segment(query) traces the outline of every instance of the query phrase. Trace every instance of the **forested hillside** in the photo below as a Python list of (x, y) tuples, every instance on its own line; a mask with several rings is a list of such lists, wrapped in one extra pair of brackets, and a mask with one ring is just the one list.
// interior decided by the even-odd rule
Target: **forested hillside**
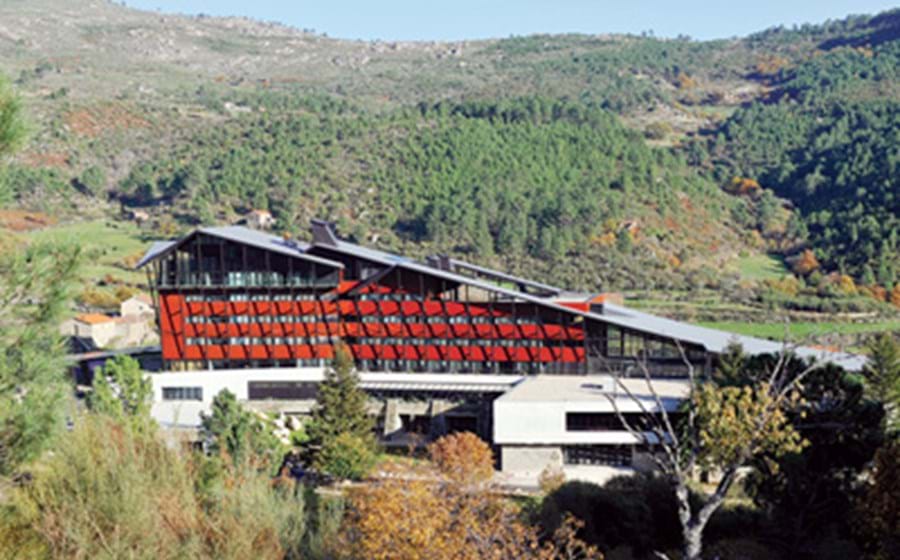
[(898, 22), (895, 16), (891, 33), (877, 36), (885, 41), (874, 45), (838, 47), (798, 66), (780, 69), (773, 80), (776, 87), (767, 98), (740, 109), (711, 134), (708, 158), (697, 163), (716, 166), (720, 175), (731, 174), (756, 178), (760, 184), (793, 203), (802, 217), (810, 245), (828, 270), (841, 270), (869, 282), (891, 285), (895, 281), (900, 254), (898, 244), (900, 224), (900, 183), (897, 176), (900, 159), (900, 43), (897, 39)]
[(285, 228), (303, 235), (310, 217), (328, 215), (340, 221), (341, 229), (363, 241), (392, 246), (408, 241), (408, 251), (437, 250), (466, 254), (479, 261), (495, 259), (516, 270), (537, 266), (543, 275), (585, 287), (603, 282), (654, 285), (653, 275), (704, 250), (704, 259), (722, 243), (738, 244), (737, 236), (722, 224), (734, 203), (714, 183), (690, 171), (678, 154), (649, 148), (638, 134), (626, 128), (608, 111), (582, 104), (529, 98), (502, 102), (440, 103), (378, 115), (360, 114), (344, 106), (310, 100), (309, 110), (301, 114), (267, 111), (200, 134), (154, 162), (140, 164), (121, 184), (122, 194), (130, 204), (174, 204), (188, 209), (202, 223), (221, 221), (229, 212), (268, 207)]
[[(304, 235), (308, 217), (331, 218), (358, 241), (417, 254), (442, 251), (581, 288), (714, 289), (744, 301), (821, 310), (835, 306), (802, 298), (866, 295), (890, 303), (898, 272), (897, 124), (900, 11), (713, 41), (608, 35), (547, 35), (451, 43), (337, 41), (314, 31), (233, 18), (187, 17), (143, 12), (105, 1), (15, 0), (0, 6), (0, 72), (8, 76), (30, 115), (31, 137), (17, 158), (0, 173), (0, 204), (7, 208), (42, 211), (64, 221), (119, 215), (120, 208), (149, 211), (157, 232), (170, 235), (199, 223), (231, 222), (251, 208), (268, 208), (278, 217), (278, 229)], [(779, 280), (782, 258), (798, 277)], [(765, 290), (748, 297), (748, 282)], [(855, 302), (837, 309), (869, 309)]]

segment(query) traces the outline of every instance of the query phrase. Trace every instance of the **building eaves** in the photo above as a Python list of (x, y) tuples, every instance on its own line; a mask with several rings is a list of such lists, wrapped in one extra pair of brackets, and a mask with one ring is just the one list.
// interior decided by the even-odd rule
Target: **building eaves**
[(279, 236), (265, 233), (242, 226), (221, 226), (200, 228), (178, 240), (155, 242), (135, 267), (138, 269), (175, 249), (194, 235), (200, 233), (224, 239), (305, 260), (333, 268), (343, 268), (343, 264), (338, 262), (306, 253), (310, 246), (305, 243), (287, 240)]
[(172, 248), (178, 244), (178, 241), (155, 241), (148, 250), (135, 267), (135, 269), (139, 269), (159, 257), (168, 252)]
[(293, 240), (288, 240), (276, 235), (269, 234), (242, 226), (223, 226), (219, 227), (213, 227), (199, 228), (199, 232), (229, 240), (257, 247), (266, 250), (304, 259), (313, 262), (334, 268), (343, 268), (343, 264), (335, 261), (308, 254), (309, 244)]
[[(737, 342), (747, 354), (755, 355), (780, 353), (790, 348), (779, 342), (727, 332), (668, 319), (610, 303), (604, 303), (600, 315), (589, 313), (601, 318), (611, 324), (651, 333), (660, 336), (703, 346), (707, 351), (719, 354), (723, 352), (730, 343)], [(792, 349), (800, 358), (831, 361), (849, 371), (860, 371), (866, 362), (864, 357), (849, 353), (837, 352), (805, 346)]]
[(451, 258), (448, 263), (455, 268), (466, 270), (478, 274), (517, 285), (530, 287), (547, 293), (553, 296), (559, 296), (564, 290), (560, 288), (509, 274), (456, 259)]

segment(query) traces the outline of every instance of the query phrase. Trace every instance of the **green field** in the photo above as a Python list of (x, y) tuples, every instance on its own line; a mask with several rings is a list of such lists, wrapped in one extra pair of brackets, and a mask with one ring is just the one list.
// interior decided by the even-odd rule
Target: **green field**
[(779, 258), (768, 254), (756, 254), (743, 257), (736, 261), (737, 270), (742, 279), (751, 280), (756, 280), (777, 279), (789, 273), (785, 266), (783, 261)]
[(75, 244), (81, 248), (84, 258), (80, 275), (86, 286), (100, 282), (109, 277), (118, 282), (134, 285), (145, 283), (145, 278), (143, 273), (129, 269), (126, 265), (126, 259), (144, 251), (150, 243), (143, 240), (141, 231), (131, 222), (115, 222), (111, 220), (98, 219), (92, 221), (63, 224), (34, 231), (24, 235), (31, 241), (49, 241)]
[(792, 339), (798, 339), (833, 334), (864, 334), (882, 332), (900, 332), (900, 319), (895, 319), (866, 323), (828, 322), (759, 323), (745, 322), (705, 322), (701, 325), (708, 327), (739, 334), (779, 340), (784, 338), (786, 331)]

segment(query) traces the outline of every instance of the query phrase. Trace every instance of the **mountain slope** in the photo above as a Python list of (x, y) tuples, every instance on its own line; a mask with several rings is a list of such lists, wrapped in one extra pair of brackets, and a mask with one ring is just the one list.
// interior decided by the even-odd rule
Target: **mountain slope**
[[(298, 228), (311, 215), (334, 217), (359, 239), (421, 252), (444, 249), (583, 287), (717, 285), (736, 256), (813, 247), (828, 270), (844, 269), (860, 278), (896, 253), (894, 108), (899, 94), (892, 64), (897, 42), (897, 11), (788, 30), (774, 29), (742, 39), (702, 42), (629, 36), (538, 36), (452, 43), (337, 41), (312, 32), (238, 18), (185, 17), (142, 12), (104, 1), (11, 0), (0, 5), (0, 68), (23, 94), (34, 126), (30, 144), (0, 177), (0, 204), (90, 213), (112, 202), (151, 205), (158, 216), (176, 215), (179, 228), (199, 222), (229, 220), (252, 206), (269, 206), (286, 229)], [(763, 196), (737, 196), (721, 191), (737, 176), (763, 184)], [(790, 201), (786, 209), (772, 192)]]

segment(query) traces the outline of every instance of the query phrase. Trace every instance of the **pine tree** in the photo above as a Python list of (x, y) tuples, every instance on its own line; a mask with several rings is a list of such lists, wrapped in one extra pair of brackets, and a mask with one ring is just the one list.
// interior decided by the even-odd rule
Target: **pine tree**
[(874, 272), (870, 265), (867, 263), (863, 266), (862, 273), (862, 284), (866, 286), (872, 286), (876, 285), (876, 281)]
[(867, 388), (871, 397), (882, 402), (885, 408), (887, 427), (891, 430), (900, 429), (900, 384), (900, 345), (889, 333), (883, 333), (870, 341), (867, 347), (869, 356), (864, 371), (867, 378)]
[(717, 385), (722, 386), (741, 385), (746, 376), (746, 372), (747, 358), (740, 343), (735, 338), (728, 343), (723, 352), (718, 357), (716, 370), (713, 376)]
[(14, 152), (24, 141), (26, 134), (26, 129), (20, 97), (9, 87), (8, 82), (4, 76), (0, 75), (0, 158)]
[(38, 243), (26, 248), (0, 252), (0, 476), (12, 473), (22, 464), (38, 456), (64, 426), (65, 396), (70, 387), (65, 378), (65, 352), (59, 332), (59, 324), (69, 304), (71, 286), (75, 283), (81, 258), (79, 249), (75, 246)]
[(348, 349), (344, 346), (337, 346), (333, 365), (326, 371), (324, 381), (319, 385), (317, 399), (308, 430), (313, 454), (342, 434), (351, 434), (374, 446), (374, 421), (367, 411), (367, 395), (359, 388), (359, 378), (353, 368), (353, 361)]
[(119, 356), (107, 362), (94, 378), (93, 391), (88, 397), (87, 404), (92, 411), (109, 416), (119, 421), (128, 421), (137, 432), (143, 433), (152, 428), (153, 422), (150, 413), (152, 398), (152, 383), (144, 374), (136, 360), (128, 356)]
[(285, 450), (267, 422), (242, 407), (234, 394), (224, 389), (213, 398), (210, 415), (202, 415), (202, 431), (208, 443), (211, 452), (228, 455), (235, 466), (252, 463), (264, 470), (270, 467), (281, 467)]

